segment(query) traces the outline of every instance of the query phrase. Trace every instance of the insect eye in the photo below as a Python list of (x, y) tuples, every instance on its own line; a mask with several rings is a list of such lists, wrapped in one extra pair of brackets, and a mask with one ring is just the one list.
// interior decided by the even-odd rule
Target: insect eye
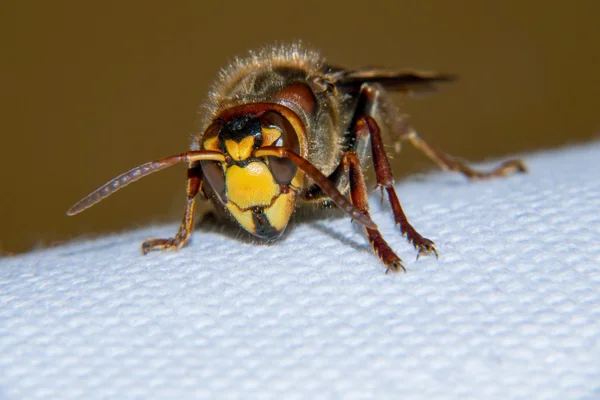
[[(297, 154), (299, 153), (299, 141), (296, 132), (288, 120), (280, 114), (274, 111), (269, 111), (261, 116), (261, 122), (264, 127), (275, 128), (281, 131), (281, 136), (272, 144), (275, 146), (284, 147), (291, 150)], [(285, 185), (289, 185), (296, 174), (297, 166), (288, 159), (275, 157), (268, 157), (270, 170), (278, 184)]]

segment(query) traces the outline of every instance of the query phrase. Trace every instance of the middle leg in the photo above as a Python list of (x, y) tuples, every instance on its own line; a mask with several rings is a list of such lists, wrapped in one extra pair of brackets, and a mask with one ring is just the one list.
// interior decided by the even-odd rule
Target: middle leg
[(380, 129), (377, 123), (373, 117), (378, 94), (377, 89), (365, 84), (361, 89), (361, 91), (353, 120), (353, 129), (357, 143), (365, 143), (370, 137), (371, 146), (371, 150), (377, 183), (377, 186), (387, 193), (388, 200), (391, 206), (396, 225), (400, 227), (401, 232), (407, 239), (418, 251), (417, 258), (422, 254), (428, 254), (432, 253), (438, 256), (437, 252), (432, 241), (420, 235), (410, 223), (403, 210), (394, 187), (394, 181), (392, 171), (386, 151), (383, 142)]
[[(369, 216), (368, 207), (367, 192), (363, 174), (360, 167), (360, 162), (357, 154), (353, 151), (348, 151), (343, 156), (340, 168), (347, 172), (352, 202), (359, 210)], [(391, 272), (407, 271), (402, 264), (402, 261), (391, 248), (385, 240), (378, 229), (365, 228), (369, 242), (373, 250), (387, 267), (386, 273)]]
[[(358, 155), (355, 151), (347, 151), (343, 156), (340, 163), (335, 170), (328, 178), (343, 194), (349, 192), (353, 205), (370, 218), (368, 210), (367, 190)], [(391, 248), (387, 243), (378, 229), (365, 228), (369, 242), (373, 250), (387, 267), (386, 273), (393, 272), (405, 271), (402, 261)], [(319, 186), (315, 185), (305, 191), (302, 195), (303, 200), (310, 202), (327, 202), (328, 197)], [(368, 143), (363, 136), (359, 147)]]

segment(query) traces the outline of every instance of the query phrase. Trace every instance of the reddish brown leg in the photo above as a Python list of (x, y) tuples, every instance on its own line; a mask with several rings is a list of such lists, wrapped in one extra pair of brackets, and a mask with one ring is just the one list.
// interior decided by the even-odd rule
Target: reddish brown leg
[[(360, 166), (359, 157), (355, 151), (349, 151), (344, 154), (340, 163), (335, 170), (328, 178), (330, 181), (344, 193), (349, 189), (353, 205), (370, 219), (370, 215), (368, 211), (368, 205), (366, 185), (364, 179)], [(369, 242), (373, 250), (387, 267), (386, 273), (390, 271), (396, 272), (401, 271), (405, 271), (402, 261), (394, 252), (383, 238), (379, 230), (365, 227)], [(302, 194), (304, 201), (325, 201), (328, 197), (318, 186), (314, 186)]]
[(443, 170), (448, 170), (460, 173), (471, 180), (486, 179), (505, 176), (517, 172), (521, 173), (527, 171), (526, 166), (522, 160), (517, 159), (507, 160), (491, 171), (479, 171), (470, 167), (465, 163), (435, 148), (428, 144), (421, 138), (410, 124), (404, 118), (400, 123), (397, 129), (401, 131), (400, 140), (409, 140), (411, 144), (421, 151), (434, 162)]
[[(343, 169), (348, 171), (350, 187), (350, 193), (353, 203), (358, 209), (369, 217), (366, 185), (364, 179), (360, 166), (360, 162), (356, 153), (352, 151), (348, 151), (343, 156), (341, 165)], [(389, 246), (382, 236), (378, 229), (365, 228), (367, 233), (368, 239), (374, 252), (378, 255), (381, 260), (388, 268), (386, 273), (391, 272), (405, 271), (402, 261)]]
[(142, 243), (142, 252), (146, 255), (149, 251), (178, 249), (185, 245), (189, 240), (193, 227), (193, 223), (195, 203), (196, 196), (201, 188), (203, 179), (201, 167), (198, 165), (188, 169), (187, 201), (183, 218), (178, 233), (172, 238), (155, 238), (149, 239)]
[(420, 235), (409, 222), (402, 208), (399, 200), (394, 188), (394, 182), (390, 164), (381, 139), (380, 130), (377, 124), (373, 118), (365, 115), (358, 118), (355, 124), (355, 130), (358, 140), (362, 139), (365, 135), (369, 135), (371, 140), (372, 155), (375, 168), (375, 173), (377, 181), (377, 185), (387, 192), (388, 198), (391, 205), (396, 224), (400, 226), (401, 231), (414, 246), (418, 251), (417, 258), (422, 253), (433, 253), (437, 256), (437, 252), (432, 241)]

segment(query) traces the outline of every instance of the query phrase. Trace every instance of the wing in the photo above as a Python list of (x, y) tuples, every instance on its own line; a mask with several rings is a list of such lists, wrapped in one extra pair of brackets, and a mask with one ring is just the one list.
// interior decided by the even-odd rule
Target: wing
[(456, 75), (414, 70), (396, 70), (396, 71), (372, 68), (356, 70), (348, 70), (329, 66), (324, 78), (339, 87), (345, 88), (351, 91), (358, 90), (363, 83), (376, 83), (382, 85), (386, 90), (410, 93), (433, 92), (437, 91), (438, 84), (455, 81), (457, 77)]

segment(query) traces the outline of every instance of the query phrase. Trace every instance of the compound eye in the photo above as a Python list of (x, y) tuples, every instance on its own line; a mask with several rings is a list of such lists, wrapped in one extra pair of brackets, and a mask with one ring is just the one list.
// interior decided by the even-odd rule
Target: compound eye
[[(295, 131), (289, 121), (280, 114), (274, 111), (269, 111), (261, 116), (261, 124), (267, 128), (274, 128), (281, 132), (281, 136), (271, 145), (287, 148), (297, 154), (299, 153), (299, 142)], [(269, 168), (276, 182), (282, 185), (289, 185), (296, 174), (297, 170), (297, 166), (288, 159), (269, 156), (268, 158)]]

